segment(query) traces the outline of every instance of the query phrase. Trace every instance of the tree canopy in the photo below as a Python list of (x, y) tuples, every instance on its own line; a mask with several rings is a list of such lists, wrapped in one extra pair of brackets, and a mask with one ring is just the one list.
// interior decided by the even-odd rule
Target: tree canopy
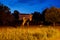
[(59, 22), (60, 22), (60, 10), (59, 12), (60, 9), (53, 7), (52, 7), (45, 12), (45, 21), (54, 23)]

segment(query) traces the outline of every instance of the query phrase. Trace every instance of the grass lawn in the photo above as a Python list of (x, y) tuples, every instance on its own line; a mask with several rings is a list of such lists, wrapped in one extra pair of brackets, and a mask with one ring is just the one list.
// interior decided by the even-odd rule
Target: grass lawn
[(60, 40), (60, 27), (58, 26), (54, 27), (50, 27), (49, 25), (49, 27), (45, 26), (41, 27), (37, 26), (26, 27), (25, 25), (25, 27), (21, 26), (22, 27), (13, 28), (15, 27), (0, 27), (0, 40)]

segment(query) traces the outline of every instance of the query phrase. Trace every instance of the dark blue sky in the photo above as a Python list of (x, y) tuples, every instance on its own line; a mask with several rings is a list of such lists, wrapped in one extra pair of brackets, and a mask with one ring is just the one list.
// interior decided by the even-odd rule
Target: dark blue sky
[(58, 7), (59, 9), (60, 5), (60, 0), (0, 0), (0, 2), (4, 4), (5, 5), (6, 5), (10, 8), (12, 12), (15, 10), (17, 10), (22, 13), (31, 13), (35, 11), (41, 12), (46, 8), (50, 8), (52, 6)]

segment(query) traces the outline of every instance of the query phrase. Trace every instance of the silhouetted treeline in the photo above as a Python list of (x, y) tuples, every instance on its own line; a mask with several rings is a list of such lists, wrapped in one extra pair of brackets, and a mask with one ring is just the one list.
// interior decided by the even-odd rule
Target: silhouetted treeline
[(45, 24), (48, 25), (46, 24), (52, 25), (56, 26), (54, 25), (60, 25), (60, 8), (52, 7), (50, 8), (45, 9), (43, 12), (42, 12), (44, 24)]
[(39, 25), (41, 22), (42, 21), (40, 12), (36, 12), (32, 13), (33, 17), (32, 15), (32, 21), (34, 24), (35, 25)]
[[(54, 26), (59, 24), (60, 26), (60, 8), (50, 7), (52, 8), (46, 8), (45, 11), (44, 9), (42, 13), (36, 11), (36, 12), (30, 14), (34, 16), (32, 16), (32, 21), (29, 22), (31, 26), (32, 25), (54, 25)], [(19, 11), (15, 10), (13, 11), (15, 12), (11, 13), (10, 8), (2, 4), (0, 4), (0, 24), (1, 26), (4, 25), (8, 26), (6, 25), (11, 26), (17, 26), (22, 24), (23, 20), (19, 20), (19, 13), (20, 15)]]

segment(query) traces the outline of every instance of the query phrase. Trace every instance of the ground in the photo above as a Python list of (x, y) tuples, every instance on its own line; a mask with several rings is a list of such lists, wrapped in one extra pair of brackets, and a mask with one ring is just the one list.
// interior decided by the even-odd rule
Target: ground
[(60, 27), (58, 26), (54, 27), (50, 26), (41, 26), (43, 27), (37, 26), (23, 26), (25, 27), (21, 26), (21, 27), (18, 26), (17, 28), (11, 27), (0, 27), (0, 40), (60, 40)]

